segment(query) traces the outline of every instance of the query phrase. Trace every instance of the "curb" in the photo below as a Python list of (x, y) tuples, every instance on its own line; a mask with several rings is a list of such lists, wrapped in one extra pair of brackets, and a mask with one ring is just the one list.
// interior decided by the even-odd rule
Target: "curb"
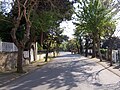
[[(88, 59), (92, 59), (90, 60), (95, 61), (96, 60), (98, 62), (95, 62), (102, 66), (106, 69), (119, 77), (120, 77), (120, 74), (119, 74), (114, 71), (110, 69), (110, 66), (106, 66), (101, 63), (97, 58), (92, 58), (94, 59), (90, 58), (86, 58)], [(111, 67), (112, 67), (112, 66), (111, 65)]]
[(118, 76), (119, 78), (120, 76), (120, 74), (119, 74), (109, 68), (113, 66), (106, 66), (101, 63), (97, 58), (92, 59), (90, 60), (96, 61), (94, 60), (99, 61), (95, 63), (97, 63), (105, 68), (109, 71)]
[(106, 67), (106, 66), (99, 62), (96, 62), (99, 64), (104, 67), (111, 72), (119, 77), (120, 77), (120, 75), (112, 70), (108, 68), (110, 68), (110, 66)]

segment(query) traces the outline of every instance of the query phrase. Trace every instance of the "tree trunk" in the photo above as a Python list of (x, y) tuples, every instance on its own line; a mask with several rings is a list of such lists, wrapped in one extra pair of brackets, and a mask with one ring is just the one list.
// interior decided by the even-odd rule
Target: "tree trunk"
[(37, 58), (36, 55), (37, 57), (36, 48), (36, 43), (34, 42), (32, 47), (33, 51), (33, 56), (35, 62)]
[(43, 32), (40, 32), (40, 44), (42, 47), (43, 39)]
[(31, 63), (31, 58), (30, 51), (31, 49), (29, 47), (29, 63)]
[(58, 56), (59, 53), (59, 44), (57, 44), (57, 47), (56, 52)]
[(48, 47), (46, 53), (45, 62), (49, 61), (48, 60), (48, 57), (49, 49)]
[(93, 35), (93, 40), (92, 53), (92, 58), (95, 58), (96, 56), (96, 52), (95, 48), (96, 50), (95, 41), (95, 37)]
[(48, 60), (48, 54), (50, 50), (51, 40), (48, 45), (46, 53), (45, 62), (49, 61)]
[(53, 51), (53, 56), (55, 59), (56, 55), (56, 53), (55, 55), (56, 51)]
[(86, 39), (84, 40), (86, 40), (85, 47), (85, 57), (89, 56), (88, 55), (88, 37), (86, 35)]
[(112, 48), (110, 48), (110, 53), (109, 56), (110, 54), (109, 60), (110, 58), (110, 66), (114, 65), (113, 64), (112, 59)]
[(37, 58), (37, 43), (35, 42), (34, 54), (35, 52), (34, 56), (34, 59), (36, 62)]
[(98, 36), (97, 39), (97, 45), (98, 53), (100, 61), (102, 61), (102, 57), (100, 49), (100, 36)]
[(17, 73), (23, 73), (23, 54), (24, 48), (20, 47), (18, 47), (18, 52), (17, 65)]
[(114, 65), (113, 64), (112, 59), (112, 48), (114, 40), (113, 42), (111, 38), (110, 39), (109, 50), (109, 54), (110, 66)]
[(82, 41), (81, 36), (79, 40), (80, 46), (80, 54), (83, 54), (83, 50)]
[(80, 54), (80, 52), (78, 44), (76, 42), (77, 50), (78, 54)]

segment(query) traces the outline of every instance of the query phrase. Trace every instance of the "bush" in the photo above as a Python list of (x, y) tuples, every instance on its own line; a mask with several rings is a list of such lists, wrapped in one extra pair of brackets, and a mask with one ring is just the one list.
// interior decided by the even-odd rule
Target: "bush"
[(108, 49), (101, 49), (100, 48), (101, 54), (106, 54), (107, 50)]

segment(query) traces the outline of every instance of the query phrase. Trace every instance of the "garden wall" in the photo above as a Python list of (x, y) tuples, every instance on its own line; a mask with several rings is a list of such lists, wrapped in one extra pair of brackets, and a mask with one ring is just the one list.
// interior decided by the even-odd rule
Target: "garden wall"
[(0, 54), (0, 71), (6, 70), (10, 70), (16, 67), (16, 65), (17, 53), (15, 52), (9, 53), (11, 52), (3, 52), (1, 53)]
[[(14, 69), (16, 69), (17, 53), (18, 52), (0, 52), (0, 71), (8, 71)], [(44, 61), (46, 54), (41, 54), (37, 55), (37, 60), (39, 60)], [(29, 64), (29, 60), (28, 59), (24, 59), (23, 61), (23, 65), (28, 65)], [(49, 56), (52, 56), (53, 58), (54, 54), (52, 51), (50, 54), (49, 52)], [(24, 51), (24, 58), (26, 55), (26, 51)], [(31, 62), (32, 62), (32, 61), (31, 60)]]
[[(8, 71), (16, 68), (17, 54), (17, 52), (0, 52), (0, 71)], [(25, 65), (29, 64), (29, 60), (28, 59), (24, 59), (23, 61), (23, 65)]]

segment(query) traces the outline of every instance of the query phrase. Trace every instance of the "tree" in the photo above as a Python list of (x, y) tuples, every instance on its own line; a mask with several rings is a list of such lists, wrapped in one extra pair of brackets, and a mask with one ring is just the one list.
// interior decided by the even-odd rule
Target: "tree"
[[(58, 54), (59, 45), (65, 40), (66, 40), (66, 36), (62, 35), (63, 31), (63, 30), (59, 28), (55, 28), (51, 30), (50, 29), (48, 34), (47, 32), (47, 37), (44, 42), (44, 44), (46, 48), (46, 53), (45, 62), (47, 62), (48, 58), (48, 53), (51, 51), (53, 51), (54, 54), (55, 50)], [(54, 56), (55, 58), (55, 53)]]
[(93, 53), (92, 57), (95, 57), (96, 55), (96, 47), (97, 49), (98, 54), (99, 56), (101, 62), (102, 60), (102, 56), (100, 50), (100, 43), (101, 37), (104, 31), (103, 26), (104, 28), (105, 24), (111, 21), (113, 17), (113, 16), (117, 13), (112, 10), (114, 9), (111, 4), (112, 0), (111, 2), (109, 2), (106, 0), (103, 1), (99, 0), (89, 0), (91, 1), (85, 0), (81, 0), (83, 1), (78, 0), (79, 5), (80, 4), (78, 7), (79, 9), (76, 13), (75, 11), (76, 16), (80, 19), (78, 19), (80, 23), (78, 24), (83, 27), (85, 31), (86, 31), (92, 36), (93, 44)]
[(76, 37), (76, 39), (79, 45), (77, 45), (79, 50), (77, 51), (81, 54), (83, 54), (83, 42), (82, 38), (84, 37), (84, 33), (85, 31), (81, 26), (76, 23), (73, 23), (76, 25), (76, 29), (74, 31), (75, 33), (74, 34)]
[[(19, 73), (23, 72), (22, 61), (23, 63), (23, 52), (27, 45), (27, 43), (29, 47), (31, 46), (31, 42), (36, 40), (36, 35), (40, 35), (38, 34), (37, 33), (39, 29), (42, 37), (42, 34), (48, 32), (50, 29), (51, 31), (51, 26), (48, 24), (50, 23), (54, 24), (52, 26), (52, 27), (56, 24), (60, 23), (62, 20), (71, 19), (72, 12), (71, 11), (73, 4), (73, 2), (71, 2), (68, 0), (15, 0), (15, 1), (13, 0), (13, 4), (11, 12), (8, 14), (10, 15), (13, 26), (11, 30), (11, 35), (13, 43), (14, 42), (18, 49), (17, 67), (17, 72)], [(40, 19), (37, 22), (37, 23), (33, 23), (35, 19), (32, 18), (35, 18), (34, 15), (39, 17), (40, 15)], [(48, 22), (46, 22), (47, 20), (43, 22), (40, 20), (43, 20), (41, 16), (42, 15), (46, 15), (47, 17), (42, 16), (47, 19), (49, 18)], [(50, 17), (51, 13), (53, 17), (52, 18)], [(42, 30), (37, 27), (39, 27), (43, 28)], [(42, 25), (42, 23), (45, 24), (44, 27)], [(55, 22), (56, 23), (51, 23), (53, 22)], [(34, 26), (32, 25), (34, 24)], [(43, 41), (42, 39), (41, 41)]]
[(77, 43), (76, 39), (72, 39), (68, 41), (67, 46), (68, 51), (72, 51), (70, 52), (75, 54), (76, 53), (78, 48), (76, 43)]
[(108, 44), (109, 42), (108, 49), (108, 59), (110, 62), (110, 66), (112, 66), (112, 51), (115, 39), (113, 36), (113, 35), (115, 31), (116, 27), (115, 24), (116, 26), (115, 22), (111, 21), (112, 22), (106, 23), (105, 27), (104, 25), (105, 32), (105, 36), (104, 36), (106, 40), (109, 40)]
[[(30, 22), (30, 19), (31, 13), (33, 9), (33, 8), (35, 5), (37, 0), (32, 1), (34, 0), (27, 1), (29, 0), (22, 1), (24, 0), (17, 0), (13, 2), (14, 4), (14, 6), (12, 8), (12, 18), (14, 19), (12, 19), (14, 23), (12, 24), (14, 25), (11, 31), (11, 34), (13, 42), (14, 42), (18, 49), (18, 53), (17, 64), (17, 71), (18, 73), (22, 73), (23, 71), (22, 63), (23, 61), (23, 52), (25, 48), (26, 43), (27, 43), (30, 38), (31, 20)], [(21, 34), (20, 36), (15, 33), (19, 32)]]
[[(63, 20), (67, 20), (71, 19), (72, 13), (71, 8), (72, 10), (73, 5), (72, 7), (73, 3), (71, 2), (68, 1), (70, 0), (61, 0), (57, 2), (55, 1), (50, 2), (50, 4), (53, 6), (51, 7), (50, 8), (49, 3), (44, 4), (48, 6), (47, 7), (43, 5), (39, 4), (44, 2), (45, 1), (40, 1), (38, 5), (39, 6), (37, 10), (36, 11), (33, 16), (34, 16), (34, 18), (33, 22), (35, 26), (34, 27), (38, 30), (36, 31), (41, 32), (41, 40), (39, 40), (44, 42), (42, 43), (46, 45), (45, 48), (47, 45), (46, 52), (46, 57), (45, 61), (47, 61), (48, 53), (50, 50), (49, 50), (51, 45), (53, 42), (52, 43), (53, 37), (55, 35), (51, 35), (53, 34), (58, 31), (59, 31), (58, 29), (59, 25)], [(43, 31), (46, 36), (43, 41)], [(43, 8), (41, 11), (41, 6)], [(35, 19), (38, 18), (40, 19)], [(59, 41), (58, 39), (57, 42)], [(40, 11), (38, 11), (39, 9)], [(58, 35), (57, 37), (59, 37)]]

